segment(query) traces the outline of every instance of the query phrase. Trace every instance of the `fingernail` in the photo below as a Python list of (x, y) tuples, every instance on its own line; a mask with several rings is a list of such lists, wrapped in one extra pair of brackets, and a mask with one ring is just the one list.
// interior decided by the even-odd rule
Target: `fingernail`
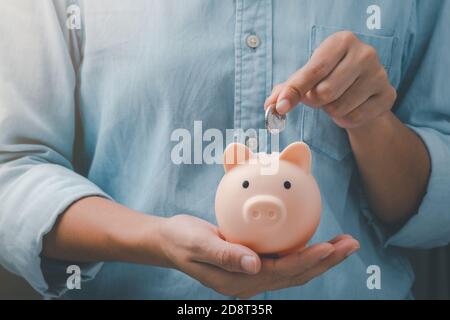
[(354, 248), (347, 252), (346, 257), (348, 257), (360, 249), (360, 246), (355, 246)]
[(257, 261), (256, 263), (256, 258), (252, 256), (243, 256), (241, 259), (241, 266), (245, 272), (252, 274), (255, 274), (256, 272), (256, 267)]
[(276, 110), (279, 114), (283, 115), (287, 113), (289, 111), (290, 107), (290, 102), (286, 99), (282, 99), (284, 100), (279, 101), (276, 106)]
[(324, 260), (330, 256), (335, 250), (334, 248), (330, 248), (325, 254), (320, 257), (320, 260)]

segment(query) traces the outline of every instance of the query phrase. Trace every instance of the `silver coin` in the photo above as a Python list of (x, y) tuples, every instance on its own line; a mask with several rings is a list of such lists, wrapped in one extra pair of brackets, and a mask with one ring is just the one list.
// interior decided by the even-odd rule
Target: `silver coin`
[(278, 114), (275, 108), (275, 105), (272, 105), (267, 108), (265, 116), (265, 121), (266, 129), (272, 134), (278, 134), (282, 132), (285, 128), (286, 124), (286, 115), (282, 115)]

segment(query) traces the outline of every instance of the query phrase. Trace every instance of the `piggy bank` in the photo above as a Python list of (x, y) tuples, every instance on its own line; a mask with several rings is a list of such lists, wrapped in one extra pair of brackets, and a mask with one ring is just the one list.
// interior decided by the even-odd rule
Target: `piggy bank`
[(215, 200), (215, 211), (220, 233), (229, 242), (241, 244), (250, 248), (260, 254), (273, 254), (284, 255), (303, 248), (313, 235), (320, 221), (321, 205), (320, 191), (315, 179), (311, 174), (311, 153), (307, 144), (301, 142), (297, 142), (290, 145), (280, 153), (254, 153), (243, 144), (234, 143), (229, 145), (224, 152), (224, 165), (225, 173), (217, 189)]

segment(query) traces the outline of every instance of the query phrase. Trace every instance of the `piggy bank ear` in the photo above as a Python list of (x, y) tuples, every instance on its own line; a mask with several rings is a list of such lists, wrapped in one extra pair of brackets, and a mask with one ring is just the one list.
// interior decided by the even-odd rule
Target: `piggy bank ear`
[(253, 154), (249, 148), (242, 144), (238, 143), (232, 143), (225, 149), (224, 154), (224, 168), (226, 173), (231, 170), (238, 165), (244, 163), (252, 157), (253, 157)]
[(300, 167), (307, 173), (311, 173), (311, 160), (312, 162), (311, 152), (308, 145), (302, 142), (298, 142), (291, 144), (282, 151), (280, 155), (279, 159), (290, 162)]

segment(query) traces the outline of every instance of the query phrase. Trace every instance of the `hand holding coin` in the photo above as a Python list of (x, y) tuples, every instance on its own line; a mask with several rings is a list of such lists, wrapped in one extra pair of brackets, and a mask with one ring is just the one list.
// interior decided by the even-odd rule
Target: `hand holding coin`
[(267, 108), (265, 115), (265, 124), (266, 128), (270, 134), (278, 134), (282, 132), (285, 128), (286, 124), (286, 115), (280, 115), (276, 110), (275, 105), (272, 105)]

